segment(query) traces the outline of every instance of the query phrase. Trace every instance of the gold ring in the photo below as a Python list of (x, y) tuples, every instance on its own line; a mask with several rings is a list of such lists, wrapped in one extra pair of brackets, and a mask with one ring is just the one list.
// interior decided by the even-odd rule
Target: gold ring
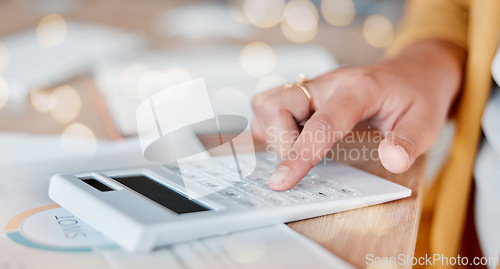
[(312, 95), (311, 93), (305, 84), (310, 81), (309, 80), (308, 77), (304, 74), (300, 73), (302, 74), (299, 74), (299, 80), (295, 83), (288, 83), (283, 87), (286, 89), (291, 88), (294, 86), (296, 86), (304, 93), (308, 100), (309, 104), (310, 112), (313, 112), (314, 110), (314, 105)]

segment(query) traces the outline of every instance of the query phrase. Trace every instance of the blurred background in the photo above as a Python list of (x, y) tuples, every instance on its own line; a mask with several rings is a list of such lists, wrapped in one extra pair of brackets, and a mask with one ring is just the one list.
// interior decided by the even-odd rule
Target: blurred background
[(92, 139), (99, 138), (116, 139), (136, 135), (135, 111), (140, 102), (157, 92), (177, 83), (204, 76), (214, 110), (218, 114), (238, 114), (252, 119), (250, 100), (257, 93), (298, 79), (298, 74), (303, 72), (312, 77), (341, 66), (370, 64), (379, 60), (394, 38), (394, 31), (401, 17), (404, 4), (403, 0), (258, 0), (181, 1), (145, 0), (140, 1), (120, 0), (0, 0), (0, 131), (81, 135)]

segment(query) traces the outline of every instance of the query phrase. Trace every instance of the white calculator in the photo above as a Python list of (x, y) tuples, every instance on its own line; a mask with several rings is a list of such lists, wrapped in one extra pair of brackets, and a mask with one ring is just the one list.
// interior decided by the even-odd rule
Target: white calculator
[[(410, 196), (412, 190), (349, 166), (334, 162), (325, 162), (314, 167), (308, 175), (291, 190), (280, 192), (273, 191), (267, 187), (267, 182), (279, 163), (269, 160), (269, 153), (258, 153), (256, 157), (252, 154), (247, 157), (256, 159), (255, 168), (249, 176), (242, 178), (230, 166), (234, 164), (233, 156), (216, 157), (206, 161), (195, 161), (182, 164), (182, 169), (177, 165), (157, 165), (128, 169), (97, 171), (60, 175), (54, 175), (50, 183), (49, 194), (50, 198), (116, 242), (124, 248), (131, 251), (149, 251), (157, 247), (188, 240), (220, 234), (309, 218), (372, 205)], [(244, 155), (238, 164), (244, 168), (252, 162), (246, 162)]]

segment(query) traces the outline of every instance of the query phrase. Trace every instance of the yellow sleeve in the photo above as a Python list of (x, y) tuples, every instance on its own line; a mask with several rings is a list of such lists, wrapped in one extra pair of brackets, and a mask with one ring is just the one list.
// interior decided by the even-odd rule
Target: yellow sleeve
[(417, 41), (423, 40), (434, 39), (449, 41), (467, 49), (467, 39), (468, 17), (469, 0), (409, 0), (406, 5), (405, 14), (398, 28), (396, 38), (386, 53), (390, 57), (395, 56), (399, 53), (407, 46)]

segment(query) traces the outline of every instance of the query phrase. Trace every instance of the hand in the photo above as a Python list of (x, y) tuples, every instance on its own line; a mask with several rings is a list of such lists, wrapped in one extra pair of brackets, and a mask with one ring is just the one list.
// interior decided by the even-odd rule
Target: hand
[[(279, 87), (256, 95), (252, 102), (256, 117), (252, 127), (253, 137), (265, 141), (283, 160), (269, 181), (269, 187), (279, 191), (289, 189), (298, 183), (325, 155), (334, 143), (338, 141), (360, 121), (367, 121), (383, 133), (389, 133), (380, 144), (378, 149), (381, 162), (386, 169), (394, 173), (402, 173), (410, 167), (418, 156), (431, 148), (445, 121), (450, 107), (457, 93), (461, 83), (465, 51), (452, 43), (436, 40), (419, 42), (407, 48), (399, 57), (366, 67), (344, 68), (326, 73), (310, 81), (306, 85), (311, 93), (316, 110), (310, 117), (310, 105), (304, 93), (297, 87), (286, 89)], [(306, 121), (302, 131), (298, 123)]]

